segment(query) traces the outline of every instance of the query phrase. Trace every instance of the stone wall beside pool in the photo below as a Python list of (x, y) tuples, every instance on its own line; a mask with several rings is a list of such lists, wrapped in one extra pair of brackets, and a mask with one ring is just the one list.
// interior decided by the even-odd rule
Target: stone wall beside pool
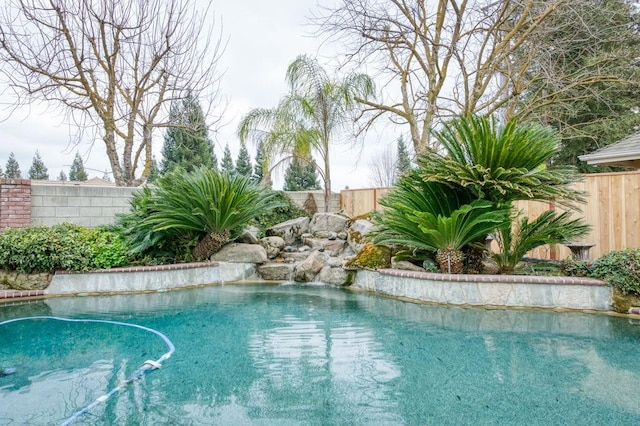
[(504, 275), (467, 275), (443, 274), (384, 269), (377, 272), (361, 270), (357, 274), (353, 287), (381, 294), (407, 298), (419, 301), (457, 305), (551, 308), (559, 308), (583, 310), (611, 310), (612, 300), (612, 289), (602, 281), (588, 278)]
[(255, 276), (256, 268), (254, 264), (217, 262), (201, 262), (196, 263), (120, 268), (116, 268), (85, 273), (56, 273), (45, 291), (45, 295), (66, 295), (112, 293), (123, 293), (157, 291), (162, 291), (177, 288), (219, 283), (242, 281)]

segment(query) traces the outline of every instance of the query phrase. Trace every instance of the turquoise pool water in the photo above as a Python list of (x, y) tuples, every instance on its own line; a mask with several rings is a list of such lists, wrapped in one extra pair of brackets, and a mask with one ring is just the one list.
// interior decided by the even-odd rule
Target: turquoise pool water
[[(164, 333), (176, 346), (175, 354), (162, 366), (81, 417), (79, 425), (385, 425), (502, 424), (640, 424), (640, 326), (627, 319), (588, 314), (451, 308), (413, 304), (330, 287), (244, 285), (203, 288), (157, 294), (50, 299), (16, 306), (0, 306), (0, 322), (24, 316), (45, 315), (122, 321), (149, 327)], [(159, 337), (143, 330), (104, 324), (33, 320), (0, 325), (0, 367), (16, 367), (15, 374), (0, 377), (0, 425), (25, 425), (58, 424), (126, 378), (146, 360), (156, 359), (168, 349)]]

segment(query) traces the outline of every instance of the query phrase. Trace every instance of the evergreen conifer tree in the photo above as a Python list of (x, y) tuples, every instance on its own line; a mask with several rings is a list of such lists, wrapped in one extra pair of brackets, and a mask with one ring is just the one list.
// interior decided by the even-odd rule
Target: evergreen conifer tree
[(169, 126), (165, 134), (162, 152), (163, 158), (161, 170), (162, 174), (168, 173), (178, 166), (187, 171), (192, 171), (202, 166), (216, 168), (217, 161), (213, 152), (213, 144), (208, 136), (208, 132), (203, 111), (197, 99), (191, 92), (183, 99), (173, 102), (170, 109)]
[(401, 135), (397, 141), (397, 152), (396, 175), (396, 180), (406, 173), (411, 170), (411, 161), (407, 146), (404, 141), (403, 137)]
[(255, 158), (255, 164), (252, 177), (253, 181), (257, 183), (263, 183), (264, 173), (264, 168), (263, 170), (265, 160), (264, 155), (264, 146), (261, 141), (258, 145)]
[(250, 177), (252, 173), (252, 168), (251, 159), (245, 143), (241, 143), (241, 145), (236, 162), (235, 169), (236, 173), (240, 175)]
[(221, 171), (229, 173), (233, 173), (235, 171), (235, 167), (233, 161), (228, 143), (225, 147), (221, 163)]
[(65, 172), (61, 170), (60, 173), (57, 178), (58, 181), (67, 181), (67, 176)]
[(0, 168), (0, 178), (4, 178), (5, 176), (3, 172), (1, 166)]
[(69, 181), (84, 181), (88, 180), (88, 176), (84, 168), (82, 157), (77, 152), (72, 163), (69, 174)]
[(44, 164), (38, 150), (37, 149), (30, 168), (28, 173), (29, 179), (34, 180), (49, 180), (48, 169)]
[(299, 191), (320, 189), (315, 163), (314, 161), (308, 162), (295, 157), (288, 167), (285, 173), (285, 178), (283, 187), (284, 191)]
[(17, 161), (13, 152), (11, 152), (7, 161), (5, 168), (5, 177), (9, 179), (19, 179), (22, 177), (19, 165)]

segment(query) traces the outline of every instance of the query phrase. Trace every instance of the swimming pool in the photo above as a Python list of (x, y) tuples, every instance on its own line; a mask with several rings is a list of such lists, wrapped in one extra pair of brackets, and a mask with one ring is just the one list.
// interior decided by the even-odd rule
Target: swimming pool
[[(20, 305), (0, 307), (0, 321), (26, 316), (47, 315), (120, 321), (158, 330), (171, 340), (177, 349), (164, 365), (82, 416), (78, 424), (285, 425), (347, 424), (359, 425), (382, 424), (640, 424), (640, 361), (640, 326), (627, 319), (588, 314), (541, 311), (468, 309), (413, 304), (332, 287), (285, 285), (231, 285), (152, 294), (49, 299)], [(167, 351), (166, 343), (156, 335), (140, 329), (101, 323), (72, 323), (50, 320), (17, 321), (0, 327), (0, 367), (16, 367), (16, 373), (0, 378), (0, 425), (59, 424), (134, 372), (145, 360), (154, 359)]]

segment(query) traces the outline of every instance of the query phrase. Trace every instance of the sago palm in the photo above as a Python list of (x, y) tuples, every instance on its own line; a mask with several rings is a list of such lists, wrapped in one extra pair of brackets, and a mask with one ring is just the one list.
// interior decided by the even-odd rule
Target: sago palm
[(444, 125), (443, 129), (433, 134), (445, 152), (445, 156), (431, 151), (418, 158), (418, 164), (423, 180), (443, 183), (453, 187), (461, 186), (468, 189), (479, 199), (486, 199), (496, 203), (507, 203), (517, 200), (536, 200), (553, 202), (563, 205), (574, 206), (576, 202), (583, 202), (583, 194), (570, 186), (580, 178), (572, 167), (548, 165), (559, 148), (559, 138), (553, 129), (535, 124), (518, 124), (515, 119), (511, 119), (503, 126), (499, 126), (495, 119), (485, 116), (468, 115), (457, 118)]
[(302, 55), (292, 62), (287, 69), (286, 78), (289, 88), (289, 93), (281, 99), (277, 107), (269, 109), (260, 108), (252, 110), (242, 119), (238, 128), (238, 134), (242, 142), (248, 138), (263, 144), (265, 157), (268, 163), (274, 166), (284, 161), (296, 158), (309, 162), (313, 153), (320, 158), (318, 170), (324, 183), (325, 206), (328, 212), (331, 190), (330, 145), (336, 142), (340, 133), (345, 131), (352, 123), (353, 114), (357, 109), (357, 99), (372, 97), (374, 93), (373, 79), (364, 74), (354, 73), (339, 81), (333, 81), (316, 59)]
[(472, 201), (471, 195), (462, 188), (452, 189), (443, 184), (421, 181), (418, 172), (413, 172), (400, 180), (396, 188), (379, 202), (386, 208), (380, 213), (375, 215), (377, 226), (374, 232), (374, 242), (382, 244), (391, 244), (434, 252), (442, 272), (461, 273), (463, 264), (462, 248), (480, 240), (509, 221), (509, 208), (496, 208), (492, 202), (478, 200)]
[(195, 260), (208, 259), (228, 241), (238, 236), (245, 225), (255, 217), (281, 204), (273, 200), (275, 192), (269, 191), (251, 182), (249, 177), (221, 172), (211, 169), (201, 168), (189, 173), (181, 171), (165, 177), (160, 181), (150, 200), (152, 211), (140, 224), (164, 235), (185, 232), (199, 236), (200, 240), (194, 249), (193, 254)]
[(492, 257), (496, 263), (500, 273), (511, 273), (526, 253), (538, 247), (548, 244), (561, 244), (570, 242), (580, 238), (587, 234), (591, 228), (581, 219), (571, 219), (569, 211), (558, 215), (552, 209), (543, 213), (531, 222), (527, 216), (515, 220), (515, 226), (507, 225), (499, 228), (496, 233), (496, 239), (500, 249), (500, 253), (493, 253)]

